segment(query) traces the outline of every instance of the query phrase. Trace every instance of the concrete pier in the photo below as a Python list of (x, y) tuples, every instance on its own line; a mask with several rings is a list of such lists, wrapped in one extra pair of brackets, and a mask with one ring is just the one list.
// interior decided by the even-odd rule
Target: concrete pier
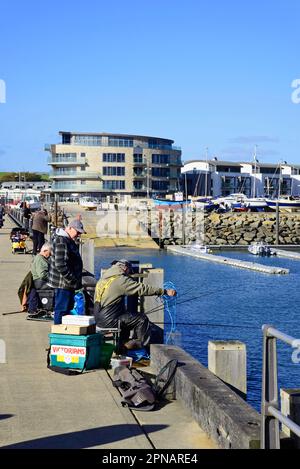
[(271, 249), (276, 253), (277, 257), (281, 257), (290, 259), (295, 260), (300, 260), (300, 253), (298, 252), (294, 252), (288, 251), (281, 249)]
[(208, 449), (217, 448), (217, 444), (205, 433), (189, 412), (177, 401), (172, 401), (152, 412), (134, 412), (122, 407), (120, 394), (112, 385), (109, 374), (103, 369), (93, 370), (78, 376), (67, 376), (55, 373), (47, 369), (46, 359), (48, 343), (51, 322), (26, 321), (26, 313), (11, 314), (3, 316), (3, 313), (19, 311), (20, 307), (17, 291), (25, 275), (29, 270), (32, 259), (31, 255), (11, 254), (9, 234), (14, 224), (6, 217), (5, 227), (0, 230), (0, 293), (1, 297), (0, 314), (0, 338), (6, 345), (6, 359), (0, 365), (0, 386), (1, 390), (0, 411), (0, 447), (16, 449), (35, 448), (78, 448), (123, 449), (167, 449), (175, 447), (179, 449)]
[(284, 275), (289, 273), (289, 269), (280, 268), (278, 267), (268, 266), (252, 262), (238, 260), (216, 255), (202, 253), (195, 250), (192, 250), (187, 247), (173, 246), (167, 246), (167, 250), (172, 253), (177, 254), (189, 256), (198, 259), (217, 263), (250, 270), (270, 274), (277, 274)]

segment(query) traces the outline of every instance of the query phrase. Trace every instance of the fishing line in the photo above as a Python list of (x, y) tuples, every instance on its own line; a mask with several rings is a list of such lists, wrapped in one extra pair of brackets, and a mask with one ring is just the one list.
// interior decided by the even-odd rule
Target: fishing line
[[(176, 295), (174, 296), (168, 296), (166, 293), (163, 297), (164, 302), (165, 310), (168, 314), (171, 322), (168, 324), (171, 324), (170, 330), (167, 337), (166, 338), (166, 344), (168, 344), (172, 336), (176, 331), (176, 306), (177, 300)], [(164, 284), (164, 290), (170, 290), (168, 289), (176, 290), (174, 283), (173, 283), (169, 281)]]
[[(205, 323), (191, 323), (177, 322), (177, 325), (190, 326), (196, 326), (215, 327), (223, 327), (232, 328), (247, 329), (256, 330), (261, 327), (260, 326), (254, 327), (256, 326), (237, 325), (225, 324)], [(169, 325), (172, 323), (160, 322), (156, 322), (156, 324), (161, 325)]]
[[(180, 305), (190, 301), (192, 301), (204, 296), (208, 296), (212, 294), (228, 291), (229, 289), (229, 287), (227, 287), (223, 289), (213, 290), (208, 292), (202, 293), (201, 294), (191, 298), (185, 299), (181, 301), (177, 301), (177, 305)], [(161, 302), (161, 304), (145, 312), (146, 315), (151, 314), (158, 311), (162, 308), (163, 304), (163, 302)], [(238, 291), (238, 289), (234, 290), (237, 291)]]

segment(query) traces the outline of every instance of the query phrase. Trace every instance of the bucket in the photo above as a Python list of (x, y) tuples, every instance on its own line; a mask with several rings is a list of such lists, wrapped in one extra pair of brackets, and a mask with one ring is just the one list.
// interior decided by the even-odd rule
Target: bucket
[(101, 347), (100, 354), (100, 368), (104, 368), (105, 369), (109, 368), (112, 355), (115, 349), (115, 345), (110, 343), (106, 343), (104, 342)]

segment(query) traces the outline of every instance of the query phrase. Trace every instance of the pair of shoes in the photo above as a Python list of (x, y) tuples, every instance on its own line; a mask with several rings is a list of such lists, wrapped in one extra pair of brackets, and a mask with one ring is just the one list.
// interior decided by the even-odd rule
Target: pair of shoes
[(127, 350), (131, 350), (140, 349), (142, 348), (142, 346), (141, 342), (135, 339), (132, 339), (125, 343), (124, 342), (124, 346)]

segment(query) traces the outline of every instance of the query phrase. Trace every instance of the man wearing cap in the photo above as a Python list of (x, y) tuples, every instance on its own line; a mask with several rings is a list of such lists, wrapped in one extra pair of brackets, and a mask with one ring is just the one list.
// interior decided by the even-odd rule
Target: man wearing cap
[[(148, 317), (143, 313), (133, 313), (126, 311), (125, 302), (125, 296), (130, 296), (134, 295), (143, 296), (150, 296), (166, 294), (172, 296), (176, 295), (176, 291), (171, 289), (166, 291), (162, 288), (153, 287), (142, 283), (138, 283), (129, 276), (132, 271), (132, 267), (129, 261), (122, 259), (117, 261), (113, 261), (112, 266), (103, 275), (96, 285), (94, 304), (94, 314), (97, 326), (101, 328), (117, 327), (120, 322), (121, 331), (120, 342), (126, 349), (137, 349), (148, 345), (150, 341), (151, 326)], [(128, 340), (132, 329), (133, 331), (133, 340)]]
[(50, 262), (49, 276), (48, 285), (55, 290), (54, 324), (61, 324), (62, 320), (62, 316), (68, 314), (73, 307), (75, 290), (81, 288), (81, 281), (83, 264), (76, 241), (81, 234), (85, 233), (82, 222), (76, 218), (65, 228), (57, 228), (52, 239), (51, 250), (52, 254)]

